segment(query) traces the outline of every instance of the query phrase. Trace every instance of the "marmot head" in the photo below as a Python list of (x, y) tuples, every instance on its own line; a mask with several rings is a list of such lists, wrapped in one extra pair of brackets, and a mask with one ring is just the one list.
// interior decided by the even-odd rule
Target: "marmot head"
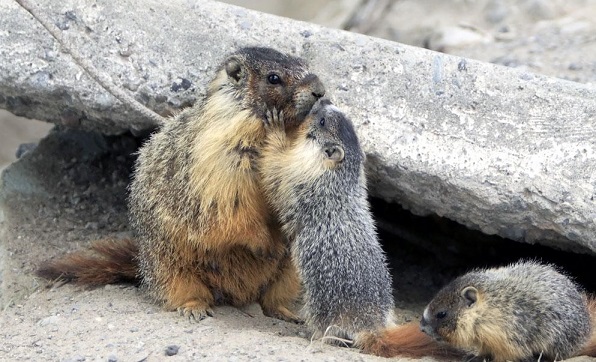
[(209, 95), (224, 90), (232, 93), (234, 98), (242, 104), (242, 108), (252, 110), (257, 117), (264, 118), (267, 109), (276, 109), (284, 113), (286, 128), (292, 127), (304, 119), (309, 112), (315, 102), (325, 94), (325, 87), (315, 74), (310, 73), (304, 60), (282, 53), (270, 48), (258, 47), (247, 47), (239, 50), (228, 57), (221, 66), (217, 76), (211, 84), (209, 90)]
[(425, 333), (439, 341), (445, 341), (461, 348), (468, 348), (472, 347), (472, 342), (468, 340), (474, 338), (474, 322), (479, 311), (484, 303), (484, 294), (481, 288), (477, 283), (483, 276), (477, 273), (470, 273), (456, 279), (440, 290), (425, 309), (420, 324), (421, 330)]
[(359, 141), (353, 126), (352, 121), (326, 98), (322, 98), (315, 103), (306, 119), (299, 127), (299, 132), (304, 132), (306, 141), (314, 143), (321, 151), (320, 156), (323, 160), (323, 164), (330, 169), (338, 167), (351, 167), (355, 169), (361, 168), (364, 158), (364, 154), (360, 147)]

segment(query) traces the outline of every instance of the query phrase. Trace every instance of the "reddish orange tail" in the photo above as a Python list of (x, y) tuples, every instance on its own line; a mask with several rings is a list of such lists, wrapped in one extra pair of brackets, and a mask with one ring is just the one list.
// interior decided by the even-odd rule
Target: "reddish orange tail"
[(588, 308), (591, 320), (592, 330), (592, 334), (590, 340), (581, 352), (580, 355), (584, 355), (592, 357), (596, 357), (596, 297), (592, 296), (588, 296)]
[(138, 276), (139, 267), (136, 258), (138, 254), (137, 243), (129, 239), (105, 239), (96, 241), (91, 245), (89, 250), (75, 252), (64, 256), (59, 259), (45, 262), (36, 272), (37, 276), (52, 280), (60, 280), (88, 286), (98, 286), (116, 283), (129, 283), (138, 284), (140, 280)]
[(433, 357), (438, 359), (449, 360), (462, 359), (465, 355), (465, 353), (450, 346), (436, 341), (421, 331), (417, 323), (411, 323), (400, 326), (389, 328), (377, 333), (370, 333), (359, 336), (356, 343), (364, 352), (384, 357), (405, 357), (412, 358)]

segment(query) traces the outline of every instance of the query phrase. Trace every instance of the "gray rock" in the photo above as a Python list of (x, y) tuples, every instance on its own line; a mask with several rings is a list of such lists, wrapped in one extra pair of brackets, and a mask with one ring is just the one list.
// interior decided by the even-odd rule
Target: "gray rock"
[[(531, 243), (537, 242), (577, 251), (596, 252), (596, 150), (596, 88), (517, 70), (451, 56), (373, 38), (266, 15), (214, 2), (167, 2), (126, 0), (108, 5), (90, 1), (65, 0), (59, 3), (46, 0), (39, 2), (41, 8), (64, 29), (63, 33), (83, 55), (140, 101), (161, 114), (191, 103), (203, 94), (205, 85), (226, 53), (245, 45), (270, 46), (306, 58), (328, 87), (329, 95), (354, 121), (367, 155), (371, 194), (401, 204), (418, 215), (439, 214), (481, 231)], [(141, 132), (156, 126), (109, 96), (72, 62), (43, 28), (13, 2), (1, 2), (0, 7), (6, 31), (0, 33), (0, 107), (19, 115), (116, 135), (126, 131)]]
[(59, 322), (60, 318), (58, 315), (53, 315), (42, 319), (38, 322), (39, 325), (43, 327), (44, 326), (56, 324)]
[(37, 147), (37, 143), (24, 143), (19, 145), (15, 153), (15, 155), (17, 159), (22, 157), (24, 154), (33, 150)]
[(168, 356), (173, 356), (178, 354), (180, 347), (176, 345), (170, 345), (166, 347), (165, 351), (165, 355)]

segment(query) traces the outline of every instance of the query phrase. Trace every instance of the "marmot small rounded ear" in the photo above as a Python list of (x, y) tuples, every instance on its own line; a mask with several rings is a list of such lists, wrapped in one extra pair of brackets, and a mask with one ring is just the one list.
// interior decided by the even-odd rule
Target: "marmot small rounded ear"
[(230, 78), (233, 78), (236, 82), (240, 82), (244, 75), (243, 68), (241, 62), (237, 59), (233, 57), (232, 57), (227, 60), (225, 67), (226, 72)]
[(343, 148), (337, 145), (329, 145), (331, 146), (326, 146), (324, 149), (325, 155), (326, 153), (327, 158), (335, 162), (340, 162), (344, 159), (345, 155)]
[(478, 292), (476, 288), (472, 286), (468, 286), (463, 289), (462, 290), (460, 294), (464, 299), (465, 300), (468, 307), (473, 305), (477, 300), (478, 296)]

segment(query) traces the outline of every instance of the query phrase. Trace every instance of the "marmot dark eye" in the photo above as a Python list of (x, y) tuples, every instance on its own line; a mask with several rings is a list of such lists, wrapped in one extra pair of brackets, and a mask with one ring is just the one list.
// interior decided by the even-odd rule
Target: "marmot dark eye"
[(446, 317), (447, 316), (447, 312), (443, 311), (436, 313), (436, 318), (438, 319), (442, 319)]
[(281, 78), (276, 74), (270, 74), (267, 78), (267, 79), (269, 83), (274, 85), (282, 83), (281, 82)]
[(321, 118), (319, 122), (321, 127), (325, 126), (325, 118)]

